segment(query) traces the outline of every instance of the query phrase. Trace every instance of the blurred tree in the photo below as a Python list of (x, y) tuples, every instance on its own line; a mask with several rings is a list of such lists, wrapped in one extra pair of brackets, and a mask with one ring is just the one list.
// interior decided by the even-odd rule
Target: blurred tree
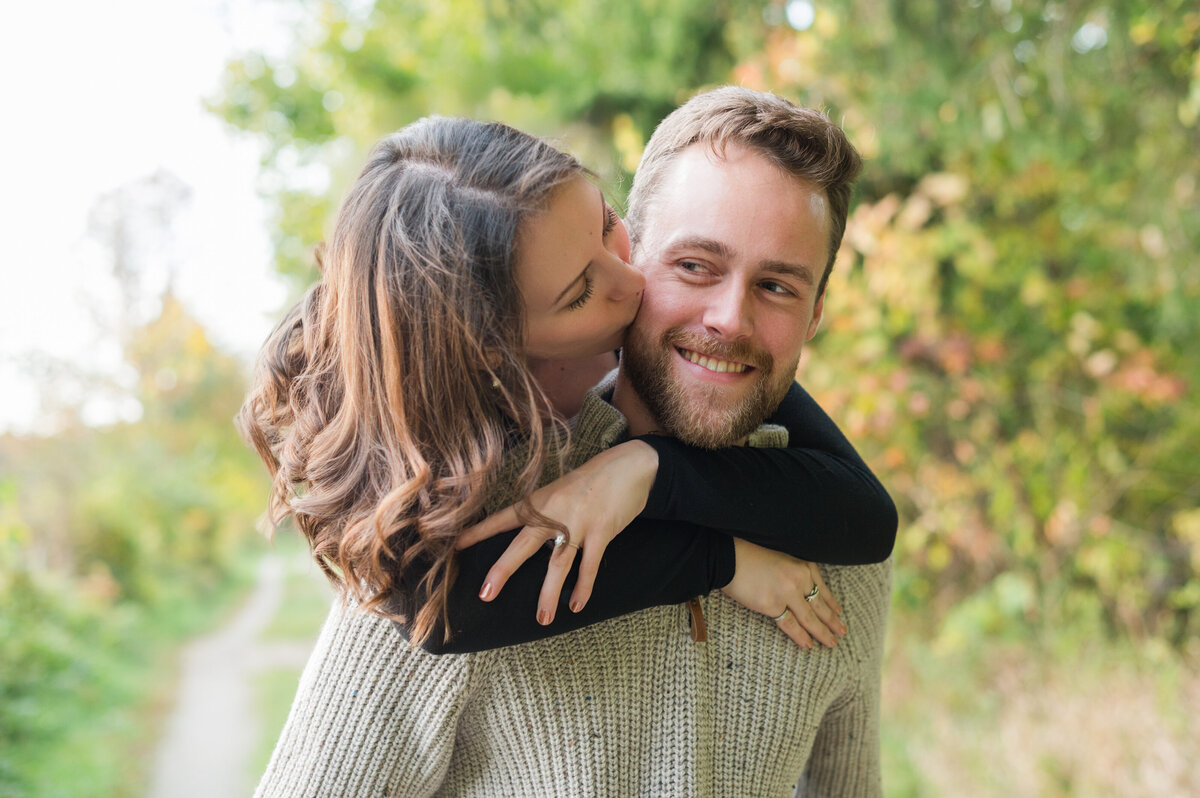
[(762, 3), (745, 0), (662, 0), (600, 4), (581, 2), (545, 3), (538, 0), (380, 0), (374, 3), (326, 2), (310, 5), (311, 15), (297, 31), (294, 51), (278, 61), (253, 52), (229, 66), (221, 93), (211, 106), (237, 127), (260, 134), (268, 144), (262, 182), (278, 202), (276, 253), (280, 270), (304, 285), (313, 277), (310, 249), (320, 237), (340, 190), (360, 167), (367, 148), (380, 136), (429, 113), (498, 119), (539, 134), (561, 137), (614, 187), (635, 168), (646, 132), (698, 86), (727, 79), (748, 22), (755, 27)]
[(912, 564), (901, 594), (912, 603), (933, 600), (944, 608), (974, 594), (960, 609), (971, 622), (947, 624), (946, 644), (964, 645), (972, 634), (1018, 629), (1043, 612), (1054, 622), (1096, 610), (1116, 628), (1165, 633), (1179, 641), (1198, 630), (1197, 537), (1189, 521), (1200, 498), (1200, 475), (1193, 453), (1200, 442), (1200, 419), (1183, 399), (1200, 376), (1196, 347), (1200, 301), (1197, 128), (1200, 93), (1200, 13), (1189, 3), (863, 2), (815, 3), (811, 27), (801, 32), (778, 26), (736, 72), (746, 82), (791, 93), (807, 104), (831, 106), (871, 158), (829, 309), (838, 333), (823, 344), (807, 378), (832, 405), (847, 407), (852, 431), (880, 454), (910, 524), (900, 539), (901, 562)]
[(117, 290), (119, 301), (103, 309), (96, 308), (92, 311), (99, 315), (102, 328), (116, 335), (123, 344), (131, 340), (134, 329), (155, 315), (163, 297), (171, 291), (177, 265), (175, 247), (177, 218), (190, 202), (192, 189), (175, 175), (163, 169), (149, 176), (129, 183), (101, 196), (92, 206), (88, 220), (89, 235), (106, 253)]
[[(0, 795), (124, 794), (122, 782), (137, 781), (136, 763), (105, 761), (112, 748), (93, 745), (114, 724), (128, 723), (129, 708), (145, 702), (150, 663), (162, 641), (184, 633), (219, 608), (220, 586), (229, 584), (262, 507), (267, 485), (261, 467), (230, 424), (244, 390), (244, 364), (214, 348), (170, 290), (171, 261), (162, 246), (176, 203), (186, 196), (177, 180), (162, 175), (118, 191), (98, 203), (92, 226), (111, 256), (119, 298), (114, 309), (97, 308), (98, 334), (120, 351), (125, 369), (115, 377), (100, 376), (99, 369), (54, 362), (46, 392), (63, 391), (54, 404), (53, 435), (0, 435), (0, 695)], [(89, 414), (99, 393), (104, 400), (99, 416)], [(62, 761), (80, 767), (64, 777)], [(72, 787), (77, 779), (92, 779), (85, 787)]]
[(39, 533), (28, 542), (27, 558), (54, 572), (90, 578), (126, 599), (152, 606), (160, 589), (219, 581), (257, 512), (264, 476), (230, 424), (244, 389), (244, 364), (217, 350), (173, 294), (175, 220), (191, 192), (176, 176), (162, 172), (121, 187), (99, 199), (91, 211), (90, 232), (105, 254), (111, 271), (116, 302), (93, 297), (92, 308), (97, 337), (120, 352), (121, 367), (106, 375), (88, 365), (53, 364), (54, 379), (42, 387), (54, 397), (55, 435), (0, 438), (0, 462), (22, 463), (15, 494), (23, 518)]
[(1200, 12), (1184, 0), (1099, 2), (893, 0), (562, 3), (384, 0), (316, 3), (290, 54), (272, 59), (253, 53), (231, 64), (213, 110), (268, 142), (262, 188), (278, 201), (278, 268), (304, 285), (314, 276), (308, 254), (332, 213), (332, 204), (376, 137), (429, 112), (498, 118), (537, 133), (559, 135), (619, 193), (657, 119), (697, 89), (728, 81), (783, 93), (840, 119), (868, 161), (846, 247), (829, 290), (832, 331), (806, 359), (805, 379), (867, 452), (902, 505), (898, 590), (904, 604), (932, 606), (946, 646), (967, 645), (970, 634), (1018, 633), (1036, 619), (1104, 618), (1112, 628), (1184, 637), (1200, 626), (1200, 525), (1196, 521), (1200, 420), (1182, 401), (1200, 377), (1195, 346), (1200, 302), (1197, 129), (1200, 106)]

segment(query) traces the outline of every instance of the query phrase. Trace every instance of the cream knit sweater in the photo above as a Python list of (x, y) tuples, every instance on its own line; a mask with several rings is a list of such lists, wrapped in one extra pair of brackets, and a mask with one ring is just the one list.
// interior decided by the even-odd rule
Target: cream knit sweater
[[(880, 796), (879, 705), (882, 647), (890, 589), (891, 563), (877, 565), (824, 567), (826, 582), (842, 604), (849, 633), (834, 649), (797, 647), (768, 618), (749, 611), (717, 592), (701, 599), (708, 626), (708, 642), (692, 641), (686, 605), (653, 608), (550, 639), (474, 654), (436, 656), (409, 646), (392, 622), (336, 603), (302, 677), (289, 717), (255, 797), (260, 798), (395, 798), (409, 796), (787, 796), (797, 784), (803, 796)], [(619, 440), (625, 423), (612, 407), (590, 395), (577, 426), (574, 463)]]

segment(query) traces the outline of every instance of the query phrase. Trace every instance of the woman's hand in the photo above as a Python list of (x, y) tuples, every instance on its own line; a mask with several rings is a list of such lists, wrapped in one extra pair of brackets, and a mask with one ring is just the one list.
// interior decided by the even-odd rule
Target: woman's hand
[(846, 635), (847, 628), (837, 616), (843, 611), (826, 586), (817, 565), (734, 538), (736, 567), (734, 579), (721, 590), (745, 607), (774, 619), (781, 630), (801, 647), (812, 648), (812, 637), (829, 647), (836, 646), (836, 635)]
[[(576, 548), (582, 553), (579, 574), (570, 602), (571, 611), (579, 612), (589, 600), (601, 558), (610, 541), (618, 534), (644, 509), (657, 472), (658, 454), (652, 447), (641, 441), (628, 441), (604, 451), (574, 470), (532, 493), (528, 499), (529, 504), (543, 515), (564, 525), (567, 531), (564, 543), (555, 547), (539, 599), (537, 618), (544, 626), (553, 620), (564, 581), (574, 561)], [(479, 595), (484, 602), (493, 599), (520, 565), (559, 533), (548, 526), (526, 525), (489, 571)], [(461, 550), (501, 532), (521, 526), (516, 504), (465, 530), (455, 545)]]

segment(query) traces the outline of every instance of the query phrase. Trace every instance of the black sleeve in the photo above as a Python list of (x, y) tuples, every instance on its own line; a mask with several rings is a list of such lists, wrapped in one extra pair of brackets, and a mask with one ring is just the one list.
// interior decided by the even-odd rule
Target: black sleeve
[(648, 607), (680, 603), (729, 583), (735, 571), (732, 536), (809, 560), (837, 564), (880, 562), (890, 554), (897, 527), (896, 509), (886, 491), (822, 408), (796, 383), (770, 421), (789, 429), (789, 449), (735, 447), (716, 451), (703, 451), (657, 435), (642, 438), (659, 452), (659, 471), (644, 513), (608, 544), (588, 605), (578, 614), (567, 607), (577, 574), (578, 557), (561, 593), (555, 621), (547, 627), (536, 623), (537, 603), (550, 551), (545, 548), (522, 565), (492, 602), (482, 602), (477, 596), (487, 573), (517, 533), (514, 529), (459, 552), (458, 574), (448, 600), (451, 634), (447, 642), (440, 622), (422, 647), (433, 653), (458, 653), (490, 649), (553, 636)]
[(770, 421), (789, 430), (789, 448), (759, 448), (737, 447), (706, 451), (660, 435), (639, 438), (655, 448), (659, 456), (658, 473), (642, 517), (686, 521), (721, 530), (753, 543), (811, 561), (833, 564), (864, 564), (884, 561), (892, 553), (898, 522), (896, 507), (887, 492), (832, 420), (801, 386), (794, 383)]
[(654, 606), (678, 604), (727, 584), (734, 576), (733, 541), (728, 535), (682, 522), (637, 519), (609, 544), (601, 562), (591, 599), (579, 614), (571, 611), (568, 604), (577, 576), (579, 557), (563, 586), (554, 622), (545, 627), (536, 622), (537, 601), (547, 568), (550, 548), (543, 548), (516, 571), (496, 598), (487, 603), (477, 598), (486, 574), (516, 535), (515, 530), (491, 538), (458, 553), (458, 574), (448, 600), (451, 634), (447, 642), (440, 621), (422, 648), (432, 653), (461, 653), (497, 648), (562, 634), (602, 621)]

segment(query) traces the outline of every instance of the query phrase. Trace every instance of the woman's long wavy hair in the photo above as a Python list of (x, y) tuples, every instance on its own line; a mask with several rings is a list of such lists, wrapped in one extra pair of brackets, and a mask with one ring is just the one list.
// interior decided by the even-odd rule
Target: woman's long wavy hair
[(515, 429), (521, 431), (527, 453), (518, 482), (523, 494), (535, 487), (555, 424), (547, 400), (528, 370), (523, 352), (523, 305), (514, 274), (523, 225), (545, 209), (555, 189), (585, 171), (576, 159), (507, 125), (427, 117), (380, 141), (342, 204), (332, 237), (320, 258), (323, 277), (286, 316), (264, 345), (237, 424), (274, 476), (267, 516), (272, 528), (292, 515), (327, 577), (367, 607), (409, 623), (413, 643), (424, 642), (444, 613), (449, 588), (455, 576), (454, 541), (459, 532), (478, 518)]

